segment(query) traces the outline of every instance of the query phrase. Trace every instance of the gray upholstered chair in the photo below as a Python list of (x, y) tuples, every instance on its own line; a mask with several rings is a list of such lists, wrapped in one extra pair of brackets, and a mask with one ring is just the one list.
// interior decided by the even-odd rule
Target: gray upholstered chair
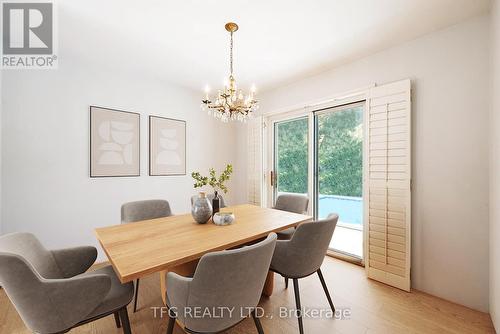
[(12, 233), (0, 237), (0, 282), (25, 324), (31, 331), (42, 334), (64, 333), (73, 328), (104, 317), (109, 315), (114, 314), (117, 327), (122, 327), (125, 334), (131, 333), (126, 306), (131, 302), (133, 295), (133, 283), (121, 285), (111, 266), (107, 266), (90, 272), (86, 272), (96, 259), (97, 251), (94, 247), (81, 247), (59, 250), (46, 250), (33, 234), (25, 233)]
[(304, 223), (298, 226), (291, 240), (278, 240), (277, 242), (270, 269), (275, 272), (285, 277), (286, 283), (289, 278), (293, 280), (296, 305), (299, 314), (298, 318), (300, 334), (303, 334), (303, 327), (302, 318), (300, 312), (301, 308), (298, 279), (306, 277), (316, 272), (318, 275), (327, 298), (333, 312), (336, 312), (321, 271), (321, 267), (335, 229), (338, 219), (338, 214), (330, 214), (326, 219), (308, 223)]
[[(286, 211), (301, 214), (307, 213), (309, 200), (307, 196), (302, 195), (298, 194), (282, 194), (277, 197), (276, 202), (274, 209)], [(278, 240), (290, 240), (295, 232), (295, 228), (294, 227), (278, 232)]]
[[(158, 218), (167, 217), (172, 215), (171, 209), (168, 201), (164, 200), (144, 200), (131, 202), (126, 203), (121, 206), (121, 224), (130, 223), (145, 220)], [(134, 312), (134, 314), (137, 310), (139, 284), (140, 280), (138, 278), (135, 283)]]
[[(224, 199), (222, 195), (218, 194), (218, 196), (220, 200), (220, 208), (222, 208), (226, 207), (226, 205)], [(215, 196), (214, 194), (207, 194), (207, 198), (210, 202), (211, 203)], [(193, 195), (191, 198), (191, 205), (193, 205), (195, 200), (198, 198), (198, 195)]]
[[(253, 245), (237, 249), (210, 253), (205, 255), (201, 258), (194, 274), (193, 278), (187, 278), (171, 272), (167, 276), (167, 304), (169, 308), (169, 321), (167, 333), (172, 334), (176, 316), (183, 323), (186, 331), (190, 333), (219, 333), (237, 324), (251, 314), (253, 318), (259, 334), (264, 333), (259, 319), (255, 314), (255, 308), (258, 304), (266, 280), (277, 237), (273, 232), (265, 240)], [(231, 313), (223, 312), (212, 317), (196, 317), (193, 310), (219, 310), (223, 308), (235, 310)]]

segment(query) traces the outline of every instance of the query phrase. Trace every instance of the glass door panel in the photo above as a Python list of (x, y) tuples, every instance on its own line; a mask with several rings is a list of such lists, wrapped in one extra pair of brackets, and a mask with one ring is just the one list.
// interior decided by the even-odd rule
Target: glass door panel
[(274, 123), (274, 150), (273, 193), (273, 205), (278, 195), (282, 193), (289, 193), (308, 194), (308, 142), (308, 116)]
[(359, 258), (363, 256), (363, 194), (363, 104), (353, 104), (320, 111), (315, 114), (315, 138), (316, 156), (315, 200), (316, 216), (320, 219), (325, 218), (331, 213), (339, 213), (339, 221), (330, 246), (333, 250)]

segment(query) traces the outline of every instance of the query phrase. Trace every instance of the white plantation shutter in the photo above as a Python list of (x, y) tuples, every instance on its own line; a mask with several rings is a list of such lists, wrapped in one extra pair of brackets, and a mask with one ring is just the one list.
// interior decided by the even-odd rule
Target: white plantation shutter
[(263, 138), (263, 121), (262, 117), (255, 117), (248, 122), (247, 133), (247, 164), (248, 186), (247, 185), (248, 193), (247, 195), (248, 199), (248, 203), (260, 206), (262, 201), (262, 191), (263, 175), (262, 158), (263, 150), (262, 152)]
[(367, 246), (365, 264), (368, 277), (410, 292), (411, 228), (411, 106), (410, 79), (394, 83), (371, 88), (367, 100), (366, 150), (365, 199), (365, 221)]

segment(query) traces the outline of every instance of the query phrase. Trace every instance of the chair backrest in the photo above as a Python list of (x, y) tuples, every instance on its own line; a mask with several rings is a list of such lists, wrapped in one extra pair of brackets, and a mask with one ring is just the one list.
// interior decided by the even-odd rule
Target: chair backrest
[(275, 207), (273, 208), (280, 210), (301, 214), (303, 214), (308, 211), (308, 206), (309, 200), (307, 196), (298, 194), (282, 194), (277, 197)]
[(57, 264), (51, 252), (43, 247), (43, 246), (33, 234), (27, 233), (12, 233), (0, 237), (0, 254), (13, 254), (23, 259), (32, 266), (35, 271), (43, 278), (48, 279), (62, 278), (64, 277)]
[(151, 219), (166, 217), (173, 215), (170, 208), (169, 202), (165, 200), (144, 200), (142, 201), (129, 202), (122, 205), (121, 210), (121, 223), (127, 223), (134, 222)]
[[(222, 208), (226, 207), (226, 205), (224, 199), (222, 195), (218, 194), (218, 195), (220, 202), (220, 206), (218, 207)], [(215, 196), (214, 194), (207, 194), (206, 196), (207, 198), (210, 202), (211, 203)], [(191, 198), (191, 205), (193, 205), (195, 200), (198, 198), (198, 195), (193, 195)]]
[(292, 239), (288, 241), (287, 254), (288, 265), (286, 265), (287, 273), (290, 277), (303, 277), (313, 273), (320, 269), (332, 238), (339, 216), (334, 213), (329, 215), (326, 219), (313, 222), (300, 224), (293, 235)]
[(12, 233), (0, 237), (0, 283), (26, 325), (34, 332), (41, 333), (57, 333), (68, 329), (80, 321), (94, 309), (109, 291), (111, 284), (110, 278), (102, 275), (89, 275), (85, 277), (79, 277), (64, 279), (51, 252), (45, 249), (33, 235), (28, 233)]
[(272, 233), (263, 241), (253, 245), (233, 250), (223, 251), (206, 254), (201, 258), (194, 275), (189, 290), (187, 302), (187, 307), (211, 310), (225, 308), (234, 309), (234, 313), (224, 312), (216, 317), (190, 318), (186, 320), (185, 326), (194, 332), (218, 332), (226, 329), (236, 324), (248, 315), (258, 304), (266, 279), (277, 238), (276, 234)]

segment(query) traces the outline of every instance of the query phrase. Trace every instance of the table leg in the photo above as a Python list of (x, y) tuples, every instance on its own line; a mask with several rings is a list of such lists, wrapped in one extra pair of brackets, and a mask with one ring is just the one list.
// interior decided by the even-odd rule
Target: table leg
[(160, 272), (160, 291), (161, 295), (164, 305), (166, 305), (166, 295), (167, 287), (166, 276), (168, 272), (174, 272), (182, 276), (192, 276), (194, 273), (199, 260), (194, 261), (190, 262), (174, 267), (168, 269)]
[(270, 271), (269, 271), (266, 278), (265, 284), (263, 290), (262, 295), (269, 297), (272, 295), (274, 287), (274, 272)]

